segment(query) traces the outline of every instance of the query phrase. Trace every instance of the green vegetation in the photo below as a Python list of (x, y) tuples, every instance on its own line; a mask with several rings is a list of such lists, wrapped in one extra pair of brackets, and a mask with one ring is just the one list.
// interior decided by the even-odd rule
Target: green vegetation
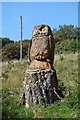
[(10, 38), (0, 38), (0, 48), (1, 48), (10, 43), (13, 43), (15, 41), (8, 39)]
[[(8, 44), (4, 47), (3, 46), (2, 53), (2, 60), (5, 61), (16, 59), (19, 60), (20, 56), (20, 43), (19, 42), (16, 42)], [(23, 58), (27, 56), (28, 52), (29, 40), (27, 40), (23, 42), (22, 46), (23, 46), (22, 50), (23, 54), (22, 53), (23, 57), (22, 55)]]
[(16, 87), (21, 88), (22, 84), (22, 79), (23, 81), (24, 76), (27, 66), (27, 60), (24, 60), (24, 62), (23, 60), (21, 64), (19, 61), (15, 61), (13, 62), (11, 61), (10, 63), (10, 61), (6, 63), (3, 63), (3, 69), (2, 73), (3, 79), (3, 88), (15, 88)]
[(72, 25), (65, 25), (63, 26), (59, 26), (58, 31), (55, 27), (55, 29), (53, 29), (53, 35), (55, 39), (56, 46), (55, 51), (56, 55), (57, 54), (65, 53), (64, 54), (71, 52), (75, 52), (74, 53), (78, 51), (79, 47), (80, 32), (80, 28), (75, 27)]
[(78, 53), (79, 47), (80, 33), (80, 29), (76, 27), (75, 29), (73, 25), (68, 26), (66, 25), (62, 26), (59, 26), (59, 30), (53, 29), (53, 32), (55, 40), (56, 45), (55, 46), (55, 52), (54, 67), (56, 70), (58, 81), (59, 87), (58, 85), (59, 90), (59, 94), (62, 98), (62, 99), (52, 104), (51, 106), (45, 107), (41, 105), (39, 105), (33, 106), (27, 109), (25, 106), (19, 105), (20, 98), (22, 90), (22, 84), (25, 74), (25, 72), (28, 66), (27, 55), (29, 42), (31, 41), (27, 40), (24, 40), (23, 43), (23, 58), (25, 58), (21, 63), (18, 61), (19, 57), (19, 42), (14, 42), (7, 44), (3, 47), (2, 48), (2, 54), (3, 60), (2, 75), (3, 79), (2, 80), (2, 100), (3, 105), (2, 109), (3, 113), (2, 115), (3, 119), (10, 119), (12, 120), (12, 118), (16, 119), (17, 118), (30, 118), (28, 119), (35, 118), (76, 118), (80, 117), (79, 114), (79, 108), (80, 110), (79, 102), (78, 97), (79, 99), (79, 93), (78, 88), (79, 84), (78, 77)]
[(56, 42), (55, 51), (56, 54), (62, 54), (62, 53), (66, 54), (67, 52), (67, 54), (71, 52), (74, 52), (72, 53), (78, 52), (79, 46), (79, 44), (78, 39), (73, 40), (75, 39), (63, 39), (61, 40)]
[(56, 102), (50, 106), (46, 107), (39, 105), (33, 106), (28, 109), (23, 106), (19, 106), (19, 102), (21, 94), (22, 87), (22, 83), (25, 73), (27, 63), (25, 60), (21, 63), (17, 62), (13, 62), (3, 63), (3, 89), (2, 93), (3, 97), (3, 109), (2, 107), (3, 113), (3, 118), (28, 118), (26, 117), (33, 118), (77, 118), (78, 116), (79, 107), (78, 102), (79, 102), (78, 99), (78, 53), (70, 53), (65, 55), (63, 54), (59, 55), (55, 55), (54, 67), (55, 67), (57, 74), (59, 86), (59, 92), (61, 97), (62, 95), (62, 99), (61, 100)]
[(68, 38), (73, 39), (79, 39), (80, 37), (80, 27), (74, 27), (74, 25), (62, 25), (64, 26), (59, 25), (58, 31), (55, 27), (53, 30), (54, 35), (57, 41), (63, 38), (64, 39), (70, 39)]

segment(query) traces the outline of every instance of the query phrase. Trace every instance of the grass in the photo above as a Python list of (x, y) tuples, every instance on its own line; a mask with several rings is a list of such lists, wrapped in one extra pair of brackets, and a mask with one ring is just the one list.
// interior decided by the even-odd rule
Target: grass
[(19, 106), (19, 101), (21, 93), (22, 83), (25, 73), (27, 66), (27, 62), (25, 61), (21, 62), (23, 63), (17, 62), (8, 62), (6, 65), (4, 62), (3, 67), (3, 81), (2, 79), (3, 86), (2, 91), (3, 109), (2, 107), (3, 113), (3, 119), (6, 118), (42, 118), (77, 118), (78, 116), (79, 107), (78, 100), (78, 54), (76, 53), (71, 53), (64, 55), (65, 54), (60, 54), (55, 56), (54, 67), (56, 69), (58, 80), (59, 86), (59, 90), (63, 95), (64, 96), (61, 101), (56, 102), (50, 106), (46, 107), (39, 105), (33, 106), (28, 109), (23, 106)]
[(22, 63), (18, 62), (20, 61), (15, 62), (15, 63), (11, 61), (12, 62), (9, 62), (5, 64), (3, 64), (3, 74), (2, 72), (3, 78), (3, 88), (14, 88), (12, 87), (16, 88), (15, 87), (21, 88), (22, 86), (22, 82), (24, 78), (25, 73), (27, 66), (27, 62), (26, 61), (22, 61)]

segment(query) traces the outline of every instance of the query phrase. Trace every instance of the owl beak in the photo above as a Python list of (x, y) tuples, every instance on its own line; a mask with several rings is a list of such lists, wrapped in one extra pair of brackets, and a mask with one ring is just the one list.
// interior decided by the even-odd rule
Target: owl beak
[(37, 34), (40, 34), (41, 32), (39, 30)]

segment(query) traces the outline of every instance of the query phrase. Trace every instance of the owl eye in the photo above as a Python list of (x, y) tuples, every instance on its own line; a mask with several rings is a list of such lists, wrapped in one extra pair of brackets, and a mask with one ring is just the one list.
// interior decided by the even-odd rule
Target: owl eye
[(44, 31), (45, 31), (45, 27), (44, 29), (41, 30)]
[(40, 31), (44, 31), (42, 30), (46, 28), (43, 28), (46, 26), (42, 25), (39, 29)]

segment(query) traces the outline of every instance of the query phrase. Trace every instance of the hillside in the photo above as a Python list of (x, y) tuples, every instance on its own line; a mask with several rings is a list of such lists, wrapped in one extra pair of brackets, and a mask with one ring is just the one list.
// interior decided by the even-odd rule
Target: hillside
[(29, 117), (34, 118), (38, 117), (36, 118), (76, 118), (78, 115), (78, 79), (78, 53), (68, 53), (70, 54), (55, 55), (54, 67), (56, 70), (58, 79), (59, 87), (59, 92), (62, 97), (61, 101), (56, 102), (50, 106), (46, 108), (43, 106), (32, 106), (31, 108), (27, 109), (23, 106), (18, 106), (21, 92), (23, 78), (24, 78), (26, 67), (27, 69), (27, 61), (23, 61), (22, 63), (18, 62), (9, 62), (5, 64), (4, 62), (3, 67), (3, 118), (7, 118), (7, 117), (11, 118), (15, 117), (16, 118), (24, 118)]

